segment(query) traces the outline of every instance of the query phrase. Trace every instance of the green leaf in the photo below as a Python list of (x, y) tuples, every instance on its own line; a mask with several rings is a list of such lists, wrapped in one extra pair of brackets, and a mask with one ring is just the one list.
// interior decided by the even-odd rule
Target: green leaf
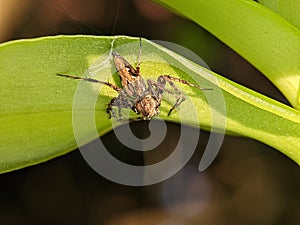
[(292, 24), (299, 29), (300, 27), (300, 17), (299, 13), (300, 7), (300, 3), (299, 1), (291, 0), (259, 0), (259, 2), (273, 11), (280, 15), (287, 20)]
[[(82, 145), (96, 138), (97, 134), (88, 126), (86, 117), (92, 113), (95, 120), (95, 128), (101, 136), (112, 129), (112, 124), (105, 111), (108, 103), (117, 93), (105, 86), (56, 76), (57, 73), (81, 76), (86, 76), (120, 85), (120, 82), (111, 62), (110, 53), (112, 46), (132, 64), (136, 62), (139, 45), (138, 39), (120, 36), (113, 37), (75, 36), (56, 36), (10, 42), (0, 45), (0, 94), (1, 98), (0, 113), (0, 172), (5, 172), (39, 163), (64, 154), (76, 148), (77, 144), (74, 137), (73, 128), (76, 133), (77, 141)], [(158, 45), (143, 39), (143, 50), (141, 72), (145, 77), (155, 79), (162, 74), (169, 74), (194, 83), (198, 83), (205, 87), (212, 87), (213, 91), (202, 91), (183, 84), (177, 86), (183, 91), (187, 99), (170, 117), (166, 116), (171, 106), (172, 96), (165, 95), (168, 101), (163, 101), (161, 108), (161, 117), (166, 120), (208, 129), (213, 125), (213, 130), (222, 130), (226, 125), (226, 131), (253, 138), (276, 148), (300, 164), (300, 113), (293, 109), (221, 77)], [(82, 117), (76, 119), (73, 115)]]
[(154, 0), (154, 1), (166, 6), (196, 22), (210, 32), (237, 52), (251, 63), (273, 82), (295, 108), (300, 109), (300, 101), (299, 97), (300, 87), (300, 34), (299, 30), (275, 13), (263, 6), (251, 0), (228, 0), (224, 1), (216, 0), (188, 0), (184, 1), (178, 0)]

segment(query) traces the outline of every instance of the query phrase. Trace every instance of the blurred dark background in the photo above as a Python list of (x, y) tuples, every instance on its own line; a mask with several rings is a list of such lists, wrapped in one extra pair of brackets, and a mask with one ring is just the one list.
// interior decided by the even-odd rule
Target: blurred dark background
[[(29, 224), (59, 225), (70, 224), (75, 225), (84, 224), (88, 225), (101, 224), (113, 225), (117, 224), (132, 225), (144, 224), (167, 225), (221, 224), (266, 225), (296, 225), (300, 224), (300, 208), (298, 202), (300, 198), (300, 186), (299, 167), (292, 161), (277, 151), (259, 142), (244, 138), (226, 136), (221, 150), (213, 164), (205, 172), (198, 172), (197, 167), (209, 136), (209, 132), (201, 131), (200, 140), (194, 156), (184, 168), (174, 176), (159, 184), (143, 187), (131, 187), (117, 184), (104, 179), (90, 168), (77, 151), (39, 165), (0, 175), (0, 225)], [(16, 39), (62, 34), (127, 35), (174, 42), (188, 48), (197, 54), (215, 71), (230, 79), (284, 103), (288, 104), (286, 100), (271, 83), (254, 68), (238, 55), (207, 32), (192, 22), (176, 15), (146, 0), (11, 0), (0, 2), (0, 42)], [(103, 142), (124, 161), (139, 164), (148, 161), (147, 155), (135, 154), (118, 143), (112, 132), (102, 137)], [(168, 134), (166, 139), (156, 151), (155, 156), (159, 160), (171, 151), (169, 143), (177, 143), (181, 128), (175, 124), (168, 124)], [(141, 121), (132, 125), (132, 129), (137, 133), (147, 129), (147, 125)], [(192, 127), (189, 132), (194, 132)]]

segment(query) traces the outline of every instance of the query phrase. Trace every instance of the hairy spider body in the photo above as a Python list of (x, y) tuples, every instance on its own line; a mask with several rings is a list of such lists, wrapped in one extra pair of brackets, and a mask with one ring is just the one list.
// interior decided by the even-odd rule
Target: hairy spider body
[[(98, 83), (106, 85), (118, 92), (118, 96), (111, 99), (111, 100), (108, 104), (106, 112), (108, 113), (109, 117), (113, 117), (117, 120), (122, 119), (122, 109), (126, 108), (131, 109), (136, 113), (141, 115), (142, 119), (149, 120), (160, 113), (159, 108), (161, 104), (162, 96), (165, 91), (176, 97), (176, 101), (172, 108), (169, 110), (168, 117), (172, 111), (180, 105), (185, 99), (182, 93), (175, 85), (173, 81), (179, 82), (201, 90), (212, 90), (209, 88), (203, 88), (184, 80), (167, 75), (160, 75), (156, 81), (149, 79), (145, 80), (140, 74), (141, 42), (140, 38), (140, 49), (138, 61), (136, 68), (133, 67), (129, 62), (116, 52), (112, 52), (115, 66), (121, 80), (122, 88), (120, 88), (113, 84), (89, 78), (84, 78), (68, 75), (58, 74), (56, 75), (75, 79), (84, 80), (90, 82)], [(166, 87), (167, 82), (172, 89), (171, 90)], [(114, 108), (118, 109), (117, 115)]]
[[(151, 87), (146, 84), (143, 78), (140, 76), (133, 81), (129, 83), (120, 91), (118, 96), (112, 100), (108, 105), (107, 112), (111, 115), (116, 118), (122, 118), (121, 112), (122, 108), (128, 108), (132, 109), (136, 113), (142, 115), (143, 119), (150, 119), (154, 116), (159, 115), (159, 107), (161, 102), (161, 98), (158, 92)], [(118, 108), (119, 113), (117, 117), (113, 109), (114, 106)]]

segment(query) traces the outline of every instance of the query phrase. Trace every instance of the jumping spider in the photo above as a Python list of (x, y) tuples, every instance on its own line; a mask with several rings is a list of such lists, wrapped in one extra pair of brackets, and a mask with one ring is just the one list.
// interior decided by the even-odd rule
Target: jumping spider
[[(112, 115), (116, 120), (120, 120), (122, 117), (122, 108), (128, 108), (133, 110), (136, 114), (140, 114), (142, 119), (149, 120), (153, 117), (158, 115), (163, 93), (166, 92), (175, 96), (176, 102), (169, 111), (168, 116), (170, 115), (172, 111), (180, 105), (185, 99), (182, 93), (175, 85), (172, 81), (176, 81), (193, 87), (202, 90), (213, 90), (210, 88), (203, 88), (184, 80), (167, 75), (160, 75), (156, 81), (149, 79), (145, 80), (140, 73), (141, 56), (142, 52), (141, 43), (141, 37), (140, 40), (140, 49), (136, 69), (129, 62), (116, 52), (112, 52), (115, 66), (121, 80), (122, 88), (108, 82), (101, 81), (90, 78), (85, 78), (61, 74), (56, 74), (59, 76), (91, 82), (103, 84), (108, 86), (118, 92), (118, 96), (111, 99), (111, 100), (108, 104), (106, 111), (111, 119)], [(167, 83), (175, 90), (170, 90), (166, 88)], [(118, 117), (113, 108), (114, 107), (118, 107)]]

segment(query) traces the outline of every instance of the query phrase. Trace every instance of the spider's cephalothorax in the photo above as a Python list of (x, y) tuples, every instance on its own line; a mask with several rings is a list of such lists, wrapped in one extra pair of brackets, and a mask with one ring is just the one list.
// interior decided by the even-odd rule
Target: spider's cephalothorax
[[(89, 78), (83, 78), (69, 75), (57, 74), (59, 76), (82, 80), (106, 85), (118, 92), (118, 96), (114, 98), (108, 103), (107, 112), (109, 117), (113, 117), (118, 120), (122, 119), (122, 109), (126, 108), (131, 109), (136, 113), (140, 115), (142, 119), (149, 120), (153, 117), (158, 115), (163, 93), (166, 92), (172, 95), (176, 98), (176, 102), (169, 111), (168, 115), (185, 100), (185, 98), (180, 90), (174, 85), (173, 81), (179, 82), (196, 88), (202, 90), (212, 90), (209, 88), (203, 88), (184, 80), (167, 75), (160, 75), (156, 81), (149, 79), (145, 81), (140, 74), (141, 42), (140, 38), (140, 49), (138, 61), (136, 68), (135, 68), (120, 55), (115, 52), (112, 53), (115, 66), (121, 80), (122, 88), (120, 88), (113, 84)], [(165, 87), (167, 83), (171, 86), (171, 90)], [(119, 111), (116, 113), (115, 109)]]

